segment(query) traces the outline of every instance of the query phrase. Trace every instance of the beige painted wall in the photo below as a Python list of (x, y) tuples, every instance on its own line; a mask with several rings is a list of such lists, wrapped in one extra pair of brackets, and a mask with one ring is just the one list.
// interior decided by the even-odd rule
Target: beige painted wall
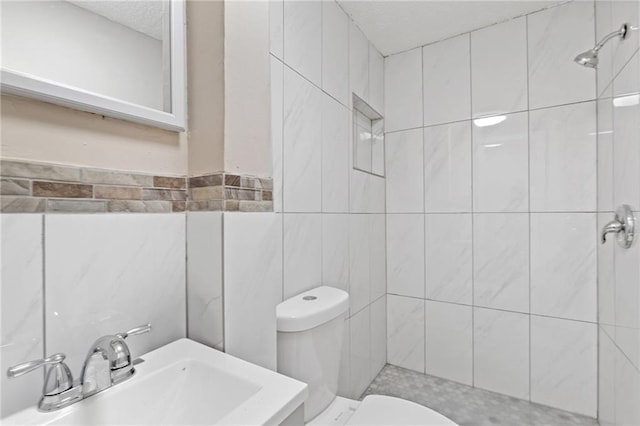
[(187, 6), (187, 33), (188, 65), (187, 69), (188, 93), (189, 175), (198, 175), (223, 171), (224, 167), (224, 7), (223, 1), (188, 1)]
[(227, 173), (241, 173), (267, 177), (272, 175), (272, 163), (270, 133), (270, 70), (269, 47), (269, 2), (262, 1), (227, 1), (225, 5), (225, 144), (224, 167)]

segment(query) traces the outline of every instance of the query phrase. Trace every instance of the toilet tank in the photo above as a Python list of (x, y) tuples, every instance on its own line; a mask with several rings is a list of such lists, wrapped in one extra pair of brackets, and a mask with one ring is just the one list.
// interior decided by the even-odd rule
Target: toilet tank
[(276, 309), (277, 321), (277, 358), (278, 372), (307, 383), (309, 387), (309, 395), (305, 403), (305, 422), (309, 421), (325, 409), (334, 399), (337, 392), (345, 318), (349, 303), (348, 294), (342, 290), (325, 286), (321, 286), (293, 297), (279, 304)]

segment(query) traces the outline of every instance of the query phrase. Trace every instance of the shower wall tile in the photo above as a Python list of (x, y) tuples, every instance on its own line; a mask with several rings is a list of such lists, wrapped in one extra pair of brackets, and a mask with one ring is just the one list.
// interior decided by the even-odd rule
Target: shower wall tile
[(351, 20), (349, 34), (349, 59), (350, 91), (354, 93), (367, 102), (369, 101), (369, 42), (364, 34), (352, 20)]
[(341, 350), (340, 367), (340, 374), (339, 372), (337, 395), (346, 398), (350, 398), (352, 393), (351, 386), (351, 339), (350, 318), (345, 319), (343, 341)]
[(597, 415), (597, 325), (586, 323), (531, 315), (531, 401), (594, 417)]
[(322, 284), (322, 214), (284, 214), (283, 225), (283, 272), (284, 276), (283, 287), (283, 295), (285, 299), (316, 287)]
[(384, 58), (380, 52), (370, 43), (369, 46), (369, 103), (372, 108), (382, 115), (384, 112), (384, 81), (385, 83), (384, 74)]
[(371, 358), (371, 364), (370, 379), (373, 380), (386, 364), (387, 356), (386, 337), (387, 339), (386, 326), (386, 296), (383, 296), (371, 303), (370, 308)]
[(597, 322), (597, 231), (595, 213), (532, 213), (531, 218), (531, 312), (535, 314), (593, 322)]
[(471, 171), (472, 167), (471, 142), (471, 121), (466, 121), (424, 128), (424, 203), (426, 212), (470, 212), (472, 207), (472, 186)]
[(63, 215), (47, 215), (45, 219), (46, 347), (49, 353), (62, 352), (67, 355), (67, 363), (75, 377), (79, 377), (84, 357), (90, 345), (101, 336), (121, 332), (142, 324), (152, 323), (152, 332), (131, 339), (129, 345), (133, 358), (186, 335), (185, 270), (185, 214), (114, 214), (106, 215), (87, 214)]
[[(637, 241), (628, 249), (622, 249), (616, 245), (614, 258), (615, 284), (615, 326), (622, 327), (640, 329), (640, 286), (637, 284), (640, 283), (640, 245)], [(639, 213), (635, 212), (636, 224), (640, 217)], [(608, 244), (613, 243), (613, 237), (609, 236), (611, 240)]]
[(384, 213), (386, 208), (385, 205), (385, 186), (386, 179), (378, 176), (367, 173), (351, 168), (349, 177), (350, 199), (350, 213)]
[(368, 306), (358, 312), (350, 318), (351, 351), (351, 364), (350, 368), (351, 374), (351, 388), (352, 392), (350, 396), (352, 398), (358, 399), (366, 389), (372, 380), (371, 373), (371, 342), (370, 329), (371, 325), (370, 318), (370, 307)]
[(350, 276), (349, 280), (350, 306), (350, 310), (351, 314), (358, 312), (368, 304), (370, 299), (370, 277), (371, 269), (370, 265), (369, 222), (369, 215), (363, 214), (349, 214), (349, 242)]
[(370, 302), (377, 300), (385, 294), (387, 290), (386, 279), (386, 215), (382, 214), (372, 214), (368, 216), (369, 224), (369, 252), (370, 286)]
[(640, 394), (640, 371), (631, 364), (626, 356), (620, 351), (616, 351), (616, 364), (615, 381), (616, 385), (615, 398), (615, 415), (616, 423), (620, 425), (633, 425), (640, 424), (640, 406), (637, 402)]
[(36, 404), (43, 385), (43, 374), (33, 373), (15, 380), (9, 379), (4, 373), (11, 366), (45, 356), (44, 352), (43, 307), (43, 216), (39, 214), (2, 214), (0, 218), (0, 227), (2, 232), (1, 245), (1, 265), (0, 278), (2, 331), (0, 345), (0, 354), (2, 373), (0, 383), (2, 389), (0, 411), (1, 418), (32, 405)]
[(348, 291), (350, 258), (349, 247), (349, 215), (345, 214), (326, 214), (321, 215), (322, 225), (322, 284)]
[(601, 326), (599, 329), (599, 337), (598, 368), (599, 372), (598, 387), (598, 419), (601, 426), (610, 426), (615, 424), (615, 367), (615, 357), (617, 349), (613, 341), (604, 330)]
[(468, 33), (444, 41), (425, 46), (423, 50), (423, 79), (424, 125), (433, 125), (469, 119), (471, 114), (470, 53), (470, 37)]
[(321, 183), (322, 131), (322, 107), (323, 99), (322, 92), (315, 86), (287, 67), (284, 69), (284, 115), (283, 146), (284, 178), (283, 199), (285, 212), (320, 212), (322, 198)]
[(536, 212), (551, 211), (595, 211), (597, 205), (596, 198), (597, 149), (596, 144), (596, 114), (595, 101), (557, 107), (530, 112), (530, 182), (531, 210)]
[(322, 2), (313, 0), (304, 2), (285, 0), (284, 5), (284, 59), (287, 64), (317, 86), (321, 86), (322, 62)]
[(187, 212), (186, 217), (187, 261), (187, 336), (191, 339), (218, 349), (223, 349), (223, 302), (222, 298), (223, 290), (222, 261), (223, 257), (222, 250), (222, 212)]
[(522, 17), (475, 31), (471, 33), (471, 61), (472, 113), (473, 117), (482, 117), (526, 110), (528, 106), (527, 67), (527, 42), (526, 17)]
[(461, 303), (471, 305), (473, 292), (472, 283), (473, 279), (472, 238), (472, 214), (426, 214), (425, 219), (425, 259), (426, 281), (426, 298), (439, 301)]
[(389, 132), (419, 127), (423, 125), (422, 102), (422, 49), (418, 48), (386, 57), (384, 74), (385, 80), (385, 131)]
[(510, 312), (479, 308), (474, 308), (474, 386), (523, 399), (529, 399), (529, 315)]
[(570, 59), (594, 45), (594, 3), (588, 2), (571, 2), (536, 13), (528, 15), (528, 62), (529, 92), (529, 108), (534, 109), (595, 99), (595, 73), (590, 69), (578, 66)]
[(224, 293), (225, 321), (225, 351), (230, 354), (273, 370), (276, 370), (276, 320), (275, 313), (276, 305), (282, 301), (283, 265), (282, 259), (283, 247), (282, 239), (283, 235), (282, 214), (268, 213), (224, 213), (224, 265), (225, 287)]
[[(277, 59), (271, 56), (270, 70), (271, 68), (271, 134), (273, 177), (273, 207), (275, 212), (283, 212), (283, 131), (284, 113), (283, 109), (284, 95), (284, 65)], [(273, 6), (273, 2), (269, 4)]]
[[(598, 323), (604, 325), (615, 325), (615, 305), (616, 301), (615, 294), (615, 262), (614, 257), (616, 245), (611, 241), (607, 244), (597, 244), (597, 255), (598, 263), (597, 267), (598, 279)], [(598, 213), (597, 218), (597, 231), (602, 230), (613, 218), (613, 213)], [(608, 236), (609, 239), (613, 240), (613, 236)]]
[(492, 126), (483, 127), (473, 126), (473, 206), (475, 212), (526, 212), (529, 208), (528, 143), (528, 112), (505, 115), (506, 119), (502, 122)]
[(388, 213), (420, 213), (424, 211), (423, 191), (423, 137), (422, 128), (386, 134), (386, 196)]
[(322, 212), (338, 212), (343, 213), (349, 211), (349, 188), (348, 184), (350, 166), (349, 162), (350, 138), (350, 113), (348, 109), (327, 95), (323, 93), (322, 101)]
[(473, 220), (474, 305), (528, 313), (529, 309), (529, 219), (528, 214), (520, 213), (506, 213), (504, 214), (475, 214)]
[(640, 120), (640, 51), (638, 51), (621, 72), (613, 83), (613, 97), (614, 115), (613, 124), (614, 146), (614, 204), (617, 206), (621, 204), (628, 204), (635, 210), (640, 209), (640, 153), (640, 128), (638, 124)]
[[(613, 177), (614, 173), (613, 154), (614, 156), (613, 138), (613, 104), (611, 98), (606, 98), (597, 100), (597, 205), (597, 211), (614, 211), (614, 181)], [(620, 184), (625, 184), (621, 181)]]
[(424, 219), (422, 214), (388, 214), (387, 219), (387, 293), (423, 298), (425, 294), (424, 259)]
[(350, 106), (349, 79), (349, 26), (350, 22), (348, 17), (336, 2), (332, 1), (322, 1), (322, 89), (346, 106)]
[(270, 53), (282, 60), (284, 48), (283, 46), (284, 38), (283, 30), (284, 10), (284, 4), (283, 0), (269, 0), (269, 9), (270, 49)]
[(469, 385), (472, 385), (473, 377), (473, 334), (472, 307), (426, 300), (425, 305), (425, 316), (426, 326), (425, 345), (426, 349), (425, 370), (426, 374), (437, 376)]
[(424, 300), (392, 295), (387, 295), (387, 337), (388, 341), (387, 360), (390, 364), (420, 372), (424, 372), (425, 353), (424, 336), (425, 323)]

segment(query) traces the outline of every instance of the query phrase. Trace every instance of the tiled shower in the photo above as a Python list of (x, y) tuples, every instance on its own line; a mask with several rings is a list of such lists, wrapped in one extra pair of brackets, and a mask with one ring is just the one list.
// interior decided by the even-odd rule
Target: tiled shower
[[(571, 1), (432, 43), (384, 56), (339, 2), (271, 0), (268, 9), (268, 46), (272, 175), (241, 186), (262, 193), (254, 211), (196, 211), (189, 206), (212, 206), (211, 201), (197, 200), (189, 176), (156, 176), (152, 174), (79, 170), (65, 166), (2, 162), (2, 368), (62, 350), (75, 374), (85, 349), (93, 338), (151, 321), (154, 332), (131, 342), (132, 351), (139, 354), (185, 336), (270, 369), (277, 369), (275, 305), (292, 296), (322, 284), (341, 288), (350, 294), (339, 386), (340, 396), (358, 399), (386, 364), (598, 419), (601, 424), (640, 425), (640, 245), (622, 250), (610, 235), (607, 244), (600, 244), (600, 231), (620, 204), (629, 204), (640, 218), (640, 31), (634, 30), (624, 42), (613, 41), (602, 49), (597, 71), (574, 64), (573, 58), (624, 22), (639, 26), (640, 6), (637, 1)], [(362, 102), (384, 118), (384, 148), (367, 151), (378, 173), (353, 168), (362, 152), (354, 144), (354, 103)], [(2, 417), (34, 403), (43, 377), (34, 374), (10, 383), (2, 374)], [(72, 182), (73, 188), (53, 185), (46, 201), (32, 191), (34, 181)], [(86, 189), (90, 200), (66, 198), (61, 204), (56, 191)], [(219, 182), (200, 193), (228, 192), (224, 175)], [(183, 180), (180, 189), (153, 185), (170, 179)], [(98, 201), (97, 186), (114, 189)]]

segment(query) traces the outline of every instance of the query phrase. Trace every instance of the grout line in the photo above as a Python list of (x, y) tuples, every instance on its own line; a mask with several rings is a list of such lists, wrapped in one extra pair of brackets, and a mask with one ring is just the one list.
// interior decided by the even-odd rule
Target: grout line
[(529, 72), (530, 68), (529, 35), (529, 16), (525, 16), (525, 43), (526, 53), (525, 57), (526, 63), (526, 75), (527, 111), (527, 187), (528, 233), (528, 314), (529, 312), (528, 322), (528, 400), (531, 401), (532, 389), (532, 341), (531, 300), (532, 286), (531, 275), (532, 264), (531, 259), (532, 255), (531, 244), (531, 219), (532, 215), (531, 208), (531, 141), (530, 134), (531, 130), (530, 107), (530, 87)]
[[(470, 160), (470, 185), (471, 189), (470, 194), (471, 199), (470, 202), (472, 215), (471, 216), (471, 306), (471, 361), (471, 385), (475, 387), (475, 322), (475, 255), (476, 257), (474, 246), (475, 239), (474, 235), (475, 229), (475, 208), (474, 204), (475, 196), (474, 192), (476, 188), (474, 186), (474, 159), (475, 155), (474, 144), (474, 136), (473, 127), (470, 122), (469, 140)], [(472, 37), (469, 33), (469, 86), (470, 112), (473, 116), (473, 81), (472, 48)]]

